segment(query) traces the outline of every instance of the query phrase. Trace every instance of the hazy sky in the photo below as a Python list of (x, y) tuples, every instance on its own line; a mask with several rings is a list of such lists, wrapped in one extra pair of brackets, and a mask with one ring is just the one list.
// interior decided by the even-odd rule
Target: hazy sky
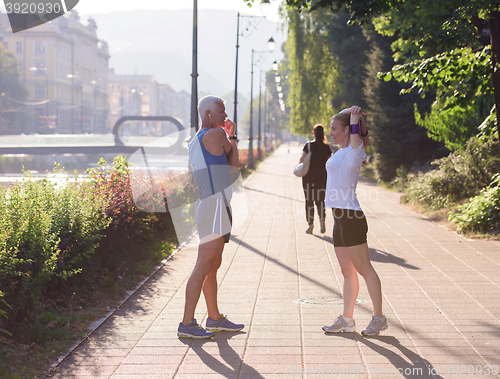
[[(76, 8), (80, 14), (106, 13), (120, 11), (126, 11), (142, 9), (190, 9), (193, 5), (193, 1), (189, 0), (101, 0), (80, 0)], [(261, 15), (259, 0), (255, 0), (255, 3), (250, 9), (243, 0), (198, 0), (198, 9), (233, 9), (243, 14), (248, 14)], [(273, 21), (279, 21), (278, 10), (281, 0), (271, 0), (271, 9), (267, 17)]]

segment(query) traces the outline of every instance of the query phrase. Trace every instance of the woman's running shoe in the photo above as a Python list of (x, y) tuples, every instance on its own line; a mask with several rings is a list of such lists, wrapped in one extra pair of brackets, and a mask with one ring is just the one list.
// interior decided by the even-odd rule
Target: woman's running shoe
[(214, 336), (214, 332), (209, 332), (207, 331), (197, 323), (196, 319), (192, 319), (187, 326), (183, 326), (182, 321), (179, 325), (177, 334), (179, 338), (205, 339), (210, 338)]
[(206, 329), (214, 332), (229, 331), (235, 332), (238, 331), (242, 330), (244, 328), (244, 324), (236, 324), (228, 320), (227, 317), (222, 314), (221, 313), (221, 317), (219, 320), (215, 321), (208, 317), (206, 323)]
[(346, 321), (346, 320), (343, 315), (339, 315), (332, 325), (328, 326), (323, 326), (323, 330), (328, 333), (352, 332), (355, 332), (355, 323), (354, 319), (349, 320), (351, 321)]
[(386, 330), (388, 327), (387, 321), (385, 315), (381, 318), (375, 315), (373, 315), (371, 320), (369, 324), (361, 333), (363, 336), (377, 336), (379, 335), (381, 331)]

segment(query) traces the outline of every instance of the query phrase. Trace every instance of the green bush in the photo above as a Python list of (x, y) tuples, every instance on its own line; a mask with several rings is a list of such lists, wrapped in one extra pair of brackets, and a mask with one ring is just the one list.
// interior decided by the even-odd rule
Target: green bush
[(470, 199), (468, 203), (458, 207), (457, 211), (451, 212), (449, 218), (452, 222), (456, 223), (459, 231), (481, 231), (485, 232), (500, 228), (500, 174), (496, 174), (493, 178), (492, 183), (477, 196)]
[(11, 322), (15, 322), (33, 313), (43, 297), (47, 284), (56, 277), (65, 279), (79, 272), (82, 260), (88, 258), (95, 250), (102, 231), (109, 221), (103, 213), (107, 200), (98, 198), (92, 184), (73, 182), (68, 179), (65, 186), (57, 188), (57, 184), (46, 179), (37, 180), (27, 172), (23, 177), (23, 181), (14, 183), (9, 189), (0, 189), (0, 285), (4, 294), (4, 299), (12, 308), (0, 308), (6, 312)]
[[(89, 269), (103, 272), (105, 277), (113, 277), (119, 275), (124, 270), (131, 271), (136, 267), (120, 267), (131, 261), (125, 258), (136, 260), (138, 265), (142, 259), (151, 259), (156, 242), (175, 239), (174, 230), (170, 214), (164, 211), (155, 213), (142, 211), (137, 207), (132, 192), (130, 181), (130, 172), (125, 157), (115, 157), (112, 165), (108, 167), (103, 159), (99, 161), (98, 168), (89, 170), (90, 176), (98, 189), (101, 196), (109, 199), (105, 212), (111, 221), (105, 231), (105, 235), (100, 242), (99, 252), (89, 263)], [(185, 193), (190, 193), (187, 189), (189, 184), (184, 177), (175, 178), (170, 174), (166, 174), (166, 178), (155, 178), (156, 181), (163, 179), (163, 192), (167, 196), (181, 196)], [(159, 199), (149, 191), (143, 191), (144, 195), (137, 199), (146, 209), (158, 209), (166, 206), (163, 196)], [(136, 186), (142, 186), (149, 188), (152, 180), (148, 177), (141, 178), (135, 177)]]
[[(140, 200), (145, 209), (155, 209), (163, 205), (163, 212), (146, 212), (138, 209), (134, 200), (130, 180), (130, 171), (125, 157), (119, 156), (109, 166), (102, 158), (98, 163), (98, 167), (90, 171), (89, 180), (83, 182), (69, 177), (62, 186), (48, 179), (35, 179), (26, 171), (22, 182), (13, 183), (9, 189), (0, 188), (0, 299), (0, 346), (12, 332), (12, 338), (19, 341), (42, 343), (47, 339), (59, 338), (48, 324), (56, 322), (50, 316), (56, 317), (62, 309), (80, 309), (92, 304), (94, 300), (118, 296), (141, 276), (146, 274), (173, 250), (176, 238), (170, 214), (165, 212), (164, 195), (177, 204), (187, 204), (192, 202), (195, 189), (189, 180), (189, 175), (177, 176), (166, 174), (154, 178), (156, 185), (161, 187), (163, 195), (160, 199), (153, 193), (145, 191)], [(141, 190), (150, 187), (151, 177), (135, 183)], [(55, 172), (62, 173), (56, 165)]]
[(464, 149), (454, 151), (448, 156), (432, 162), (432, 169), (426, 172), (420, 172), (409, 175), (404, 189), (408, 194), (408, 201), (416, 202), (434, 209), (450, 206), (455, 203), (476, 195), (489, 184), (493, 175), (500, 171), (500, 159), (498, 151), (498, 142), (492, 138), (484, 142), (474, 137), (469, 140)]

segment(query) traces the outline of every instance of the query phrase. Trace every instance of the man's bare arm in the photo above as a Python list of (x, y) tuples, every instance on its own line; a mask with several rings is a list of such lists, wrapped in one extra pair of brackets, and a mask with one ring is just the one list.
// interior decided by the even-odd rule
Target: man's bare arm
[(226, 154), (228, 161), (228, 165), (236, 169), (236, 170), (230, 168), (231, 173), (239, 169), (239, 157), (236, 139), (229, 137), (235, 137), (235, 123), (228, 119), (225, 120), (224, 128), (226, 135), (225, 137), (226, 141), (224, 144), (224, 150)]

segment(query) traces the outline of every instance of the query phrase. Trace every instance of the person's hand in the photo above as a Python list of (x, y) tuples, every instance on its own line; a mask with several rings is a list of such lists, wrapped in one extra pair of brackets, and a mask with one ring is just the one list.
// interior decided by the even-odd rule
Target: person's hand
[(350, 112), (355, 115), (358, 114), (360, 114), (364, 116), (368, 116), (370, 114), (362, 111), (361, 107), (357, 106), (353, 106), (350, 108)]
[(229, 136), (234, 136), (235, 123), (233, 122), (228, 118), (227, 118), (224, 123), (224, 129), (228, 135)]

